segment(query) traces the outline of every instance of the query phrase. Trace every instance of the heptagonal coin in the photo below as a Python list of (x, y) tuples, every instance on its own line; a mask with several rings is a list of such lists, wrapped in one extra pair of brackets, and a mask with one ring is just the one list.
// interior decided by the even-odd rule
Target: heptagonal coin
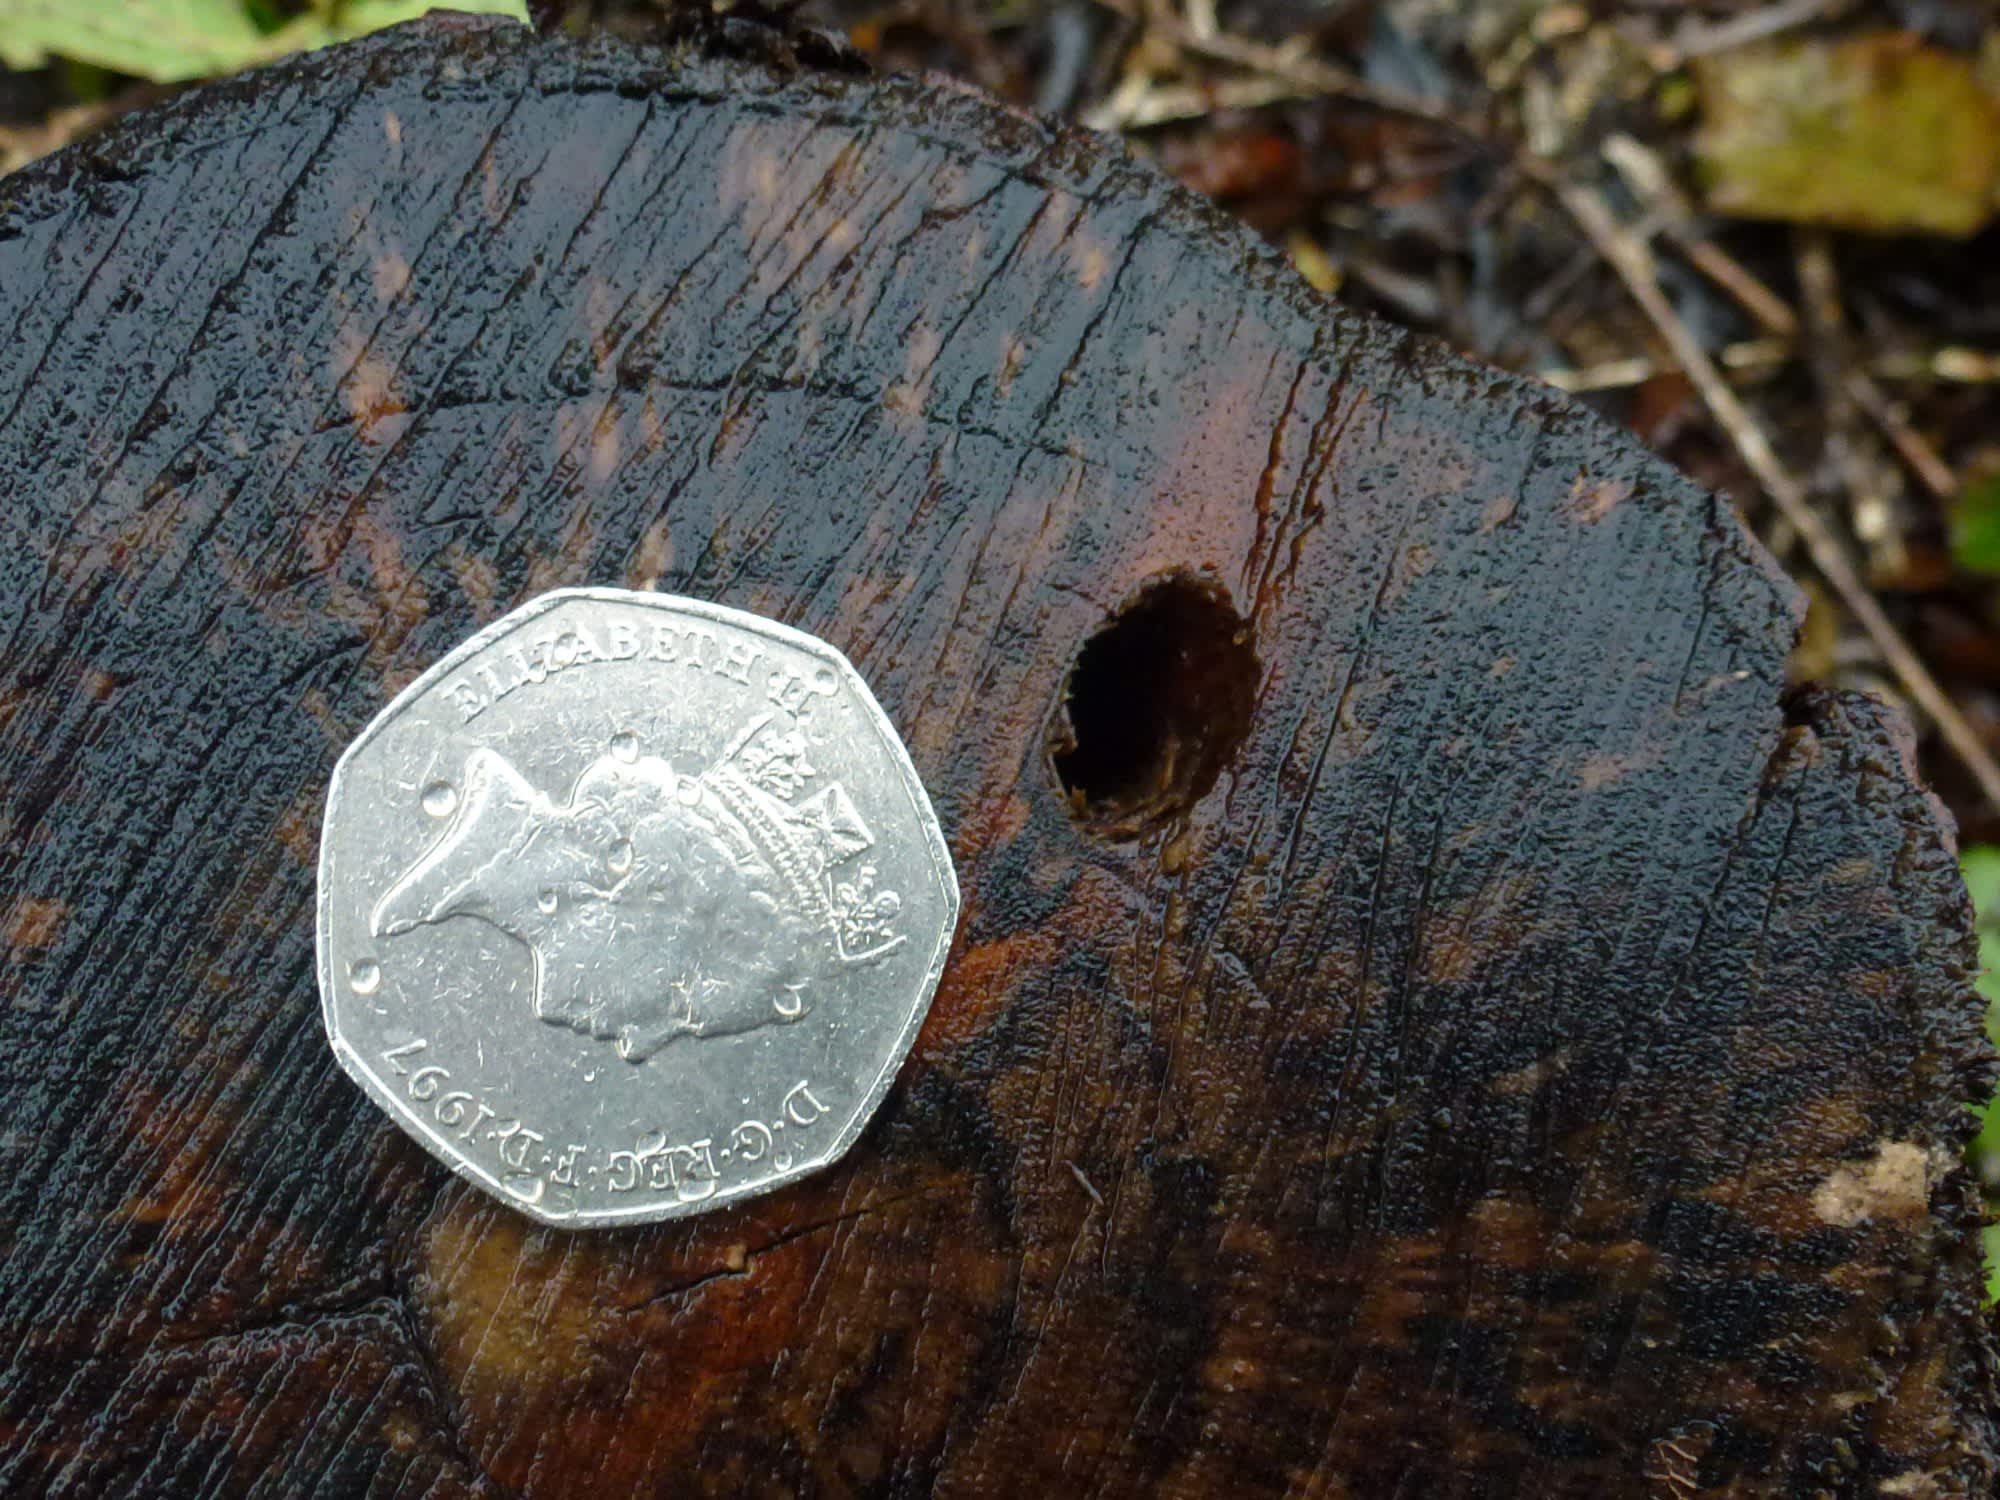
[(542, 1222), (571, 1225), (649, 1222), (697, 1213), (781, 1186), (840, 1157), (878, 1106), (924, 1017), (952, 939), (960, 898), (945, 840), (898, 734), (852, 665), (824, 641), (757, 616), (685, 597), (580, 587), (543, 594), (464, 642), (399, 694), (342, 754), (329, 785), (318, 875), (317, 962), (325, 1024), (339, 1064), (382, 1109), (452, 1169)]

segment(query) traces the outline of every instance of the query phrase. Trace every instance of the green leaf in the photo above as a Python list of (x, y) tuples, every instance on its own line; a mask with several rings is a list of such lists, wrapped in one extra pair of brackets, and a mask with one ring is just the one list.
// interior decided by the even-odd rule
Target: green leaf
[(246, 0), (0, 0), (0, 63), (15, 70), (42, 66), (60, 56), (155, 82), (172, 83), (237, 71), (290, 53), (356, 37), (439, 8), (510, 16), (526, 22), (525, 0), (449, 0), (336, 0), (272, 32), (259, 24), (259, 9)]
[[(1965, 487), (1952, 510), (1950, 539), (1953, 556), (1960, 566), (1971, 572), (2000, 576), (2000, 474)], [(1985, 910), (1975, 899), (1975, 909)]]
[(176, 81), (236, 66), (266, 40), (239, 0), (135, 0), (128, 4), (91, 3), (87, 0), (0, 0), (0, 60), (15, 69), (44, 66), (52, 55), (66, 56), (132, 75), (162, 81)]
[(1889, 233), (1917, 232), (1962, 237), (1976, 233), (1992, 214), (2000, 178), (2000, 99), (1989, 93), (1971, 58), (1919, 44), (1902, 32), (1884, 28), (1835, 38), (1795, 37), (1738, 47), (1692, 61), (1691, 70), (1701, 97), (1703, 120), (1695, 145), (1711, 208), (1734, 215)]

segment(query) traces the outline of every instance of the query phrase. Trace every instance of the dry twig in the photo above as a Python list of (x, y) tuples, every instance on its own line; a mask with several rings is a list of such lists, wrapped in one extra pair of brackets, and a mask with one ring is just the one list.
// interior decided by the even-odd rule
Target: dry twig
[(1863, 425), (1863, 415), (1845, 376), (1855, 360), (1832, 242), (1825, 229), (1804, 228), (1794, 235), (1794, 265), (1805, 317), (1809, 361), (1820, 392), (1825, 422), (1824, 451), (1842, 478), (1853, 534), (1871, 553), (1873, 564), (1897, 574), (1907, 568), (1909, 559), (1904, 540), (1904, 475), (1878, 433)]
[(1780, 0), (1776, 3), (1758, 6), (1716, 23), (1691, 22), (1683, 26), (1675, 39), (1653, 61), (1663, 72), (1683, 65), (1689, 59), (1735, 49), (1830, 17), (1852, 7), (1852, 0)]
[(1956, 498), (1959, 488), (1957, 477), (1928, 441), (1912, 427), (1899, 404), (1890, 400), (1867, 370), (1855, 366), (1846, 373), (1845, 381), (1848, 393), (1860, 410), (1871, 418), (1922, 484), (1940, 501), (1948, 502)]
[[(1984, 384), (2000, 382), (2000, 356), (1950, 347), (1928, 353), (1881, 355), (1856, 368), (1851, 377), (1866, 384), (1876, 402), (1894, 404), (1880, 388), (1880, 381)], [(1560, 367), (1536, 372), (1538, 378), (1560, 389), (1575, 393), (1629, 388), (1661, 374), (1679, 371), (1676, 362), (1644, 354), (1578, 367)], [(1763, 375), (1799, 357), (1793, 339), (1772, 337), (1738, 341), (1724, 346), (1714, 355), (1721, 369), (1749, 376)], [(1871, 405), (1869, 395), (1859, 395), (1864, 411)]]
[[(1623, 389), (1635, 386), (1662, 374), (1679, 372), (1674, 361), (1639, 355), (1583, 367), (1556, 368), (1537, 372), (1537, 378), (1565, 392), (1580, 393)], [(1741, 341), (1724, 346), (1715, 356), (1720, 368), (1748, 376), (1765, 375), (1795, 359), (1796, 348), (1790, 339), (1768, 338)]]
[(1163, 5), (1138, 3), (1134, 0), (1099, 0), (1110, 11), (1140, 24), (1148, 37), (1183, 52), (1292, 84), (1308, 93), (1344, 99), (1439, 125), (1484, 148), (1497, 149), (1486, 133), (1447, 108), (1419, 96), (1372, 82), (1310, 53), (1302, 45), (1268, 46), (1222, 31), (1196, 27)]
[(1695, 210), (1675, 184), (1657, 154), (1629, 135), (1615, 134), (1606, 140), (1600, 151), (1658, 223), (1681, 257), (1736, 301), (1768, 334), (1788, 339), (1798, 333), (1799, 323), (1790, 306), (1751, 272), (1712, 241), (1697, 235)]

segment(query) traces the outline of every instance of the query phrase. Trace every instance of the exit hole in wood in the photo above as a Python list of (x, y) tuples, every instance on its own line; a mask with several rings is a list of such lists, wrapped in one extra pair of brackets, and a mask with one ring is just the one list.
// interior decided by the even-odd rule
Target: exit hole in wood
[(1220, 587), (1179, 573), (1150, 583), (1084, 642), (1068, 676), (1050, 744), (1053, 765), (1073, 811), (1088, 828), (1113, 836), (1132, 836), (1182, 815), (1210, 790), (1247, 735), (1260, 668), (1249, 628)]

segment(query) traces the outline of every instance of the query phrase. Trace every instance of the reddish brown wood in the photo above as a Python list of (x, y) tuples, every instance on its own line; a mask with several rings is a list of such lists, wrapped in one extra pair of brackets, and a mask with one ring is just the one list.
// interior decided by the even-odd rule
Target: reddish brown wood
[[(197, 92), (0, 185), (0, 883), (8, 947), (0, 981), (0, 1489), (9, 1494), (764, 1494), (1493, 1496), (1978, 1494), (1995, 1472), (1994, 1340), (1977, 1300), (1976, 1197), (1956, 1157), (1988, 1071), (1951, 839), (1881, 708), (1782, 683), (1798, 598), (1728, 509), (1565, 401), (1316, 299), (1247, 234), (1110, 146), (939, 84), (864, 78), (736, 39), (655, 51), (436, 22)], [(333, 756), (391, 693), (478, 623), (551, 584), (656, 585), (766, 612), (829, 637), (860, 665), (905, 733), (955, 848), (968, 910), (936, 1007), (881, 1117), (837, 1170), (734, 1212), (634, 1233), (542, 1231), (453, 1181), (344, 1082), (322, 1043), (311, 963), (315, 824)]]

